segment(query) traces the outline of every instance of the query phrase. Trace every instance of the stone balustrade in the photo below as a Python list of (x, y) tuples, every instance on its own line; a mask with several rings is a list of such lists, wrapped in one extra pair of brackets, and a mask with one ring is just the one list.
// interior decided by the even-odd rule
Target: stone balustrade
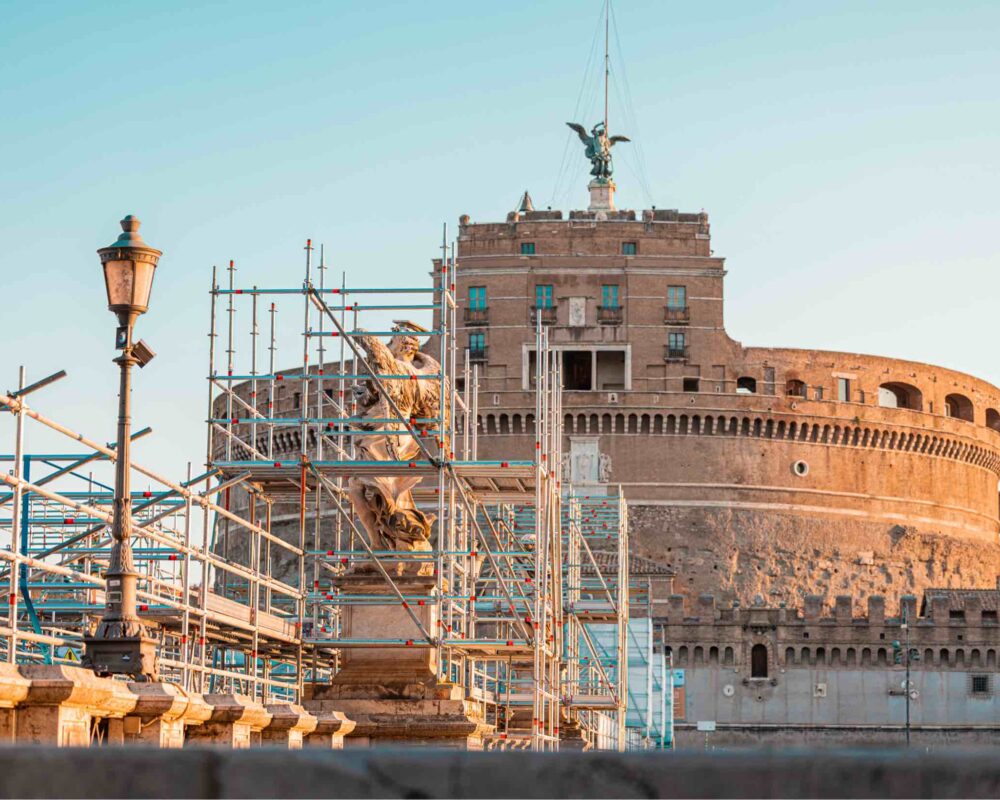
[(342, 749), (344, 737), (355, 729), (355, 722), (328, 705), (315, 713), (293, 703), (264, 704), (240, 694), (196, 694), (170, 683), (133, 683), (96, 676), (91, 670), (65, 665), (20, 665), (0, 664), (0, 744), (40, 744), (60, 746), (137, 745), (158, 748), (178, 748), (188, 745), (218, 746), (241, 749), (253, 746), (276, 746), (300, 750), (304, 743), (313, 748)]

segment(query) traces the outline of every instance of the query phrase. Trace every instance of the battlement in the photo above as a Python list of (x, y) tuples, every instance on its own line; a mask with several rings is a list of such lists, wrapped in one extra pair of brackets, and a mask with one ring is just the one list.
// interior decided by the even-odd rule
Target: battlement
[(714, 594), (701, 594), (693, 603), (684, 595), (672, 594), (658, 615), (659, 621), (665, 625), (730, 626), (810, 626), (859, 628), (868, 627), (898, 627), (905, 621), (915, 628), (942, 627), (952, 630), (967, 627), (979, 627), (1000, 630), (1000, 589), (932, 589), (927, 592), (919, 606), (917, 597), (910, 595), (901, 596), (896, 616), (886, 616), (886, 602), (882, 595), (873, 595), (868, 598), (865, 615), (857, 614), (853, 598), (849, 595), (837, 595), (831, 604), (826, 596), (807, 595), (801, 608), (789, 608), (784, 603), (776, 607), (760, 603), (744, 606), (737, 601), (725, 606), (719, 605)]

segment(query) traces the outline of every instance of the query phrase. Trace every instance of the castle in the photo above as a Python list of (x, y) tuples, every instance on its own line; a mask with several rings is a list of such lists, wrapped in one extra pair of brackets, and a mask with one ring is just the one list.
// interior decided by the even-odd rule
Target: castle
[(706, 592), (747, 603), (760, 594), (771, 605), (801, 603), (806, 595), (851, 594), (857, 601), (881, 593), (893, 600), (937, 586), (992, 587), (1000, 568), (998, 481), (1000, 474), (1000, 390), (986, 382), (946, 368), (878, 356), (799, 349), (744, 347), (724, 329), (724, 259), (713, 252), (708, 214), (653, 208), (639, 212), (618, 209), (592, 189), (592, 205), (584, 211), (535, 210), (528, 193), (503, 222), (473, 222), (469, 216), (459, 218), (457, 292), (461, 302), (459, 329), (479, 377), (479, 452), (481, 459), (527, 457), (533, 438), (534, 328), (547, 325), (551, 345), (563, 353), (565, 476), (576, 486), (621, 484), (629, 501), (632, 547), (678, 574), (676, 590), (692, 598)]

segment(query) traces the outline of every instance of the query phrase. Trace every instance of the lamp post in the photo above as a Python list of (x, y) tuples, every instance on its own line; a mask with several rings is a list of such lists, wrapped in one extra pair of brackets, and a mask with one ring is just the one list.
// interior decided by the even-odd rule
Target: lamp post
[(141, 222), (130, 214), (121, 221), (122, 233), (114, 243), (97, 251), (103, 266), (109, 309), (117, 315), (119, 326), (116, 333), (116, 348), (123, 352), (113, 361), (120, 367), (119, 410), (113, 515), (111, 556), (106, 574), (105, 611), (94, 634), (84, 638), (86, 647), (85, 662), (99, 675), (126, 674), (137, 680), (158, 680), (156, 642), (138, 616), (136, 599), (139, 574), (135, 569), (130, 538), (132, 531), (130, 477), (130, 408), (131, 372), (133, 365), (145, 366), (154, 354), (144, 342), (133, 343), (132, 334), (136, 318), (147, 311), (153, 277), (161, 252), (147, 245), (138, 231)]

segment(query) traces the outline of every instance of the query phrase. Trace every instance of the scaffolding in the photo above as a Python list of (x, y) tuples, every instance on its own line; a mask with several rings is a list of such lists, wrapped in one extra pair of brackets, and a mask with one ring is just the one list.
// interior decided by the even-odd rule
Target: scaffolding
[[(563, 725), (578, 726), (592, 745), (624, 748), (627, 688), (628, 544), (625, 504), (620, 492), (586, 495), (563, 485), (561, 364), (540, 322), (535, 330), (535, 413), (527, 419), (533, 457), (506, 461), (479, 461), (478, 367), (456, 343), (455, 250), (444, 235), (431, 286), (402, 288), (327, 286), (325, 255), (306, 242), (304, 279), (298, 287), (240, 287), (231, 261), (222, 286), (214, 269), (210, 288), (206, 470), (177, 483), (133, 461), (134, 482), (132, 535), (139, 580), (140, 615), (155, 631), (163, 677), (195, 692), (238, 691), (264, 701), (302, 699), (306, 683), (329, 683), (352, 648), (433, 648), (440, 680), (461, 688), (508, 746), (558, 750)], [(10, 662), (77, 663), (83, 640), (104, 610), (104, 578), (110, 552), (111, 488), (102, 475), (116, 459), (116, 448), (71, 430), (28, 405), (27, 397), (64, 374), (27, 385), (23, 368), (18, 389), (0, 397), (14, 421), (14, 443), (0, 501), (0, 532), (9, 548), (0, 552), (0, 588), (10, 598), (0, 622), (0, 657)], [(436, 518), (428, 550), (376, 550), (351, 507), (347, 481), (354, 476), (412, 477), (416, 506)], [(377, 370), (361, 345), (361, 337), (391, 337), (399, 331), (386, 323), (394, 316), (432, 317), (423, 351), (438, 360), (436, 372), (396, 374)], [(366, 386), (384, 400), (387, 416), (376, 421), (413, 440), (420, 451), (412, 459), (380, 461), (359, 459), (359, 438), (373, 434), (361, 426), (357, 386)], [(415, 624), (412, 638), (353, 638), (345, 632), (345, 610), (352, 605), (388, 605), (403, 610)], [(385, 383), (400, 380), (432, 381), (441, 400), (434, 416), (412, 417), (396, 405)], [(29, 453), (24, 443), (29, 422), (74, 440), (69, 453)], [(366, 596), (341, 590), (341, 579), (363, 565), (376, 568), (389, 592)], [(433, 573), (432, 589), (416, 596), (395, 576), (422, 567)], [(289, 370), (277, 369), (278, 348), (292, 342), (301, 364)], [(436, 605), (437, 630), (424, 627), (414, 608)], [(613, 631), (610, 645), (598, 646), (594, 626)]]
[[(288, 608), (302, 599), (299, 589), (225, 561), (214, 553), (209, 542), (211, 520), (225, 519), (255, 540), (268, 539), (277, 547), (288, 547), (251, 520), (237, 517), (215, 501), (238, 481), (234, 479), (213, 483), (215, 469), (177, 483), (133, 461), (132, 472), (148, 488), (131, 493), (134, 511), (132, 529), (136, 565), (140, 572), (139, 614), (155, 628), (163, 677), (195, 692), (238, 691), (263, 700), (295, 698), (298, 694), (292, 663), (302, 641)], [(0, 587), (8, 600), (0, 629), (0, 656), (9, 663), (79, 663), (83, 654), (82, 638), (93, 629), (104, 611), (105, 573), (109, 560), (113, 491), (99, 473), (117, 458), (115, 444), (106, 445), (68, 428), (27, 404), (26, 396), (65, 376), (62, 372), (27, 386), (22, 366), (18, 390), (0, 396), (0, 405), (14, 417), (14, 452), (0, 458), (12, 466), (0, 478), (9, 490), (0, 496), (0, 531), (8, 546), (0, 552)], [(257, 580), (276, 598), (285, 598), (261, 613), (205, 590), (207, 578), (216, 573)], [(68, 438), (86, 450), (67, 453), (32, 454), (25, 450), (28, 420)], [(145, 428), (132, 435), (133, 441), (151, 432)], [(197, 516), (202, 520), (200, 543), (197, 534)], [(259, 653), (256, 659), (246, 659), (247, 651)]]

